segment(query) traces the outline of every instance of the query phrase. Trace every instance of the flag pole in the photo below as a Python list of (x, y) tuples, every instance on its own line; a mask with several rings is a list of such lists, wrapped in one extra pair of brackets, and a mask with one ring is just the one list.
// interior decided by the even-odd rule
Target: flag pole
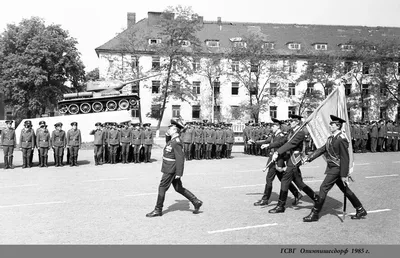
[(347, 192), (347, 185), (345, 182), (344, 186), (345, 184), (344, 195), (343, 210), (343, 222), (345, 219), (346, 211), (347, 197), (346, 198)]

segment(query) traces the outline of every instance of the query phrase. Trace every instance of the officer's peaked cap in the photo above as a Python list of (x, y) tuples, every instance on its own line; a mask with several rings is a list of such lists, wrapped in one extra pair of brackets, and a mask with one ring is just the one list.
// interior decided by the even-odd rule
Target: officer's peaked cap
[(175, 119), (171, 119), (170, 121), (171, 125), (173, 125), (179, 128), (179, 129), (183, 129), (184, 127), (184, 125), (182, 121), (180, 120)]
[(340, 123), (344, 123), (347, 122), (343, 119), (333, 115), (330, 115), (331, 121), (331, 122)]

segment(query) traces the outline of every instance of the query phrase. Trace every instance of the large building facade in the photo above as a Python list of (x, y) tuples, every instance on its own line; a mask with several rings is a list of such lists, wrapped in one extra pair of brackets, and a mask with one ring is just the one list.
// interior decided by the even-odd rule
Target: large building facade
[[(186, 82), (191, 89), (192, 97), (183, 100), (177, 97), (168, 99), (161, 125), (166, 125), (172, 117), (180, 116), (187, 121), (198, 120), (221, 121), (238, 123), (254, 119), (249, 113), (244, 111), (243, 106), (248, 106), (249, 102), (257, 103), (257, 96), (262, 99), (259, 115), (259, 121), (269, 121), (273, 117), (280, 119), (286, 119), (290, 113), (300, 113), (305, 116), (314, 110), (308, 102), (316, 101), (310, 93), (314, 91), (321, 91), (322, 100), (327, 94), (323, 83), (315, 80), (303, 79), (310, 57), (327, 54), (340, 56), (353, 50), (354, 46), (348, 43), (352, 40), (367, 40), (371, 42), (378, 42), (386, 38), (399, 39), (400, 28), (311, 25), (222, 22), (220, 17), (217, 21), (204, 21), (200, 18), (201, 28), (196, 34), (203, 47), (202, 53), (191, 59), (192, 72), (187, 75)], [(155, 75), (140, 82), (141, 113), (144, 122), (149, 122), (156, 126), (160, 107), (153, 99), (161, 94), (161, 89), (165, 83), (163, 75), (157, 76), (158, 68), (167, 60), (165, 56), (156, 55), (150, 46), (159, 44), (161, 40), (157, 33), (162, 13), (149, 11), (148, 17), (137, 22), (135, 13), (128, 13), (127, 18), (128, 25), (126, 30), (96, 49), (99, 59), (99, 73), (102, 80), (118, 79), (127, 81), (140, 74), (147, 76), (151, 74)], [(400, 109), (397, 103), (388, 105), (389, 94), (384, 90), (375, 89), (372, 70), (368, 69), (356, 60), (340, 60), (341, 70), (332, 73), (331, 83), (344, 86), (349, 97), (349, 113), (352, 120), (371, 120), (386, 119), (397, 120)], [(264, 60), (254, 69), (251, 65), (249, 71), (242, 69), (246, 64), (241, 60), (229, 58), (226, 53), (234, 47), (247, 47), (243, 37), (253, 33), (264, 39), (263, 47), (274, 50), (274, 58)], [(266, 93), (252, 92), (246, 82), (257, 76), (258, 75), (258, 86)], [(218, 74), (210, 77), (209, 61), (218, 56)], [(141, 38), (141, 47), (135, 46), (133, 52), (126, 38)], [(172, 78), (171, 87), (179, 88), (181, 82)], [(393, 60), (397, 68), (396, 73), (400, 75), (400, 62)], [(363, 104), (359, 105), (359, 97), (350, 98), (358, 94), (363, 96)], [(269, 67), (263, 73), (257, 73), (262, 66)], [(134, 109), (131, 116), (136, 117), (140, 114)], [(190, 42), (183, 42), (182, 48), (190, 46)], [(361, 65), (361, 70), (354, 69)], [(348, 69), (350, 63), (353, 69)], [(303, 97), (308, 93), (308, 98)]]

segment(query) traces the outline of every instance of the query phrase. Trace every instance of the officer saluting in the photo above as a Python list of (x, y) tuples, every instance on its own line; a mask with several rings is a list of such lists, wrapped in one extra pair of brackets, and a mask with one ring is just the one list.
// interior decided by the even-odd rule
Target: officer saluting
[(103, 153), (105, 145), (106, 134), (101, 128), (102, 124), (99, 122), (95, 123), (96, 129), (91, 131), (90, 134), (90, 135), (94, 135), (94, 154), (95, 166), (100, 165), (102, 165), (101, 160), (103, 156)]
[(351, 216), (352, 219), (361, 219), (368, 214), (357, 197), (348, 187), (349, 165), (349, 154), (348, 149), (349, 141), (344, 133), (341, 132), (342, 125), (346, 121), (336, 116), (331, 115), (330, 129), (332, 134), (328, 139), (325, 145), (307, 157), (306, 162), (310, 162), (324, 153), (327, 163), (327, 167), (325, 172), (326, 176), (320, 187), (319, 196), (319, 201), (316, 202), (310, 214), (302, 219), (305, 222), (309, 222), (318, 221), (320, 212), (325, 201), (327, 194), (335, 183), (350, 201), (356, 210), (356, 214)]
[(171, 124), (168, 129), (167, 133), (171, 138), (167, 143), (163, 151), (163, 161), (161, 171), (163, 174), (159, 185), (158, 196), (156, 206), (154, 210), (146, 215), (146, 217), (151, 217), (162, 216), (162, 210), (166, 192), (172, 183), (175, 190), (191, 201), (195, 209), (192, 213), (197, 214), (199, 210), (203, 203), (193, 194), (188, 190), (183, 187), (181, 179), (183, 175), (184, 163), (185, 159), (183, 149), (183, 145), (180, 139), (180, 133), (184, 126), (181, 121), (171, 119)]
[(32, 152), (35, 146), (35, 134), (32, 128), (32, 124), (30, 120), (26, 120), (24, 123), (24, 127), (21, 131), (20, 138), (20, 147), (22, 152), (23, 164), (22, 168), (29, 168), (31, 167), (31, 163), (30, 163)]
[(13, 153), (14, 149), (16, 146), (16, 139), (15, 130), (11, 127), (13, 122), (14, 121), (8, 120), (6, 122), (7, 128), (2, 131), (1, 134), (1, 146), (3, 146), (4, 158), (4, 165), (5, 163), (4, 169), (8, 169), (9, 168), (13, 169)]

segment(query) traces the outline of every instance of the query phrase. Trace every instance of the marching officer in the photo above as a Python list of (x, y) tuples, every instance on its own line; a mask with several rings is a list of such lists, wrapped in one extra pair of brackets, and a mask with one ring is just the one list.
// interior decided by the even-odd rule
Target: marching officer
[(9, 169), (7, 168), (13, 169), (13, 155), (14, 149), (16, 146), (16, 138), (15, 131), (12, 127), (12, 125), (13, 121), (9, 120), (5, 121), (7, 127), (1, 132), (1, 146), (3, 147), (4, 157), (4, 169)]
[(40, 160), (40, 167), (48, 167), (48, 151), (51, 145), (50, 144), (50, 133), (47, 128), (46, 124), (41, 124), (41, 130), (38, 130), (38, 133), (36, 137), (36, 143), (38, 150), (39, 148)]
[(128, 123), (125, 123), (124, 122), (123, 127), (120, 132), (121, 149), (122, 163), (124, 164), (128, 164), (129, 151), (129, 147), (131, 142), (131, 134), (132, 132), (130, 128), (129, 127)]
[(67, 141), (66, 138), (66, 134), (64, 130), (62, 130), (62, 128), (63, 124), (60, 122), (55, 124), (55, 126), (56, 130), (53, 131), (51, 137), (51, 144), (53, 148), (55, 161), (55, 166), (58, 167), (63, 166), (62, 160), (63, 158), (64, 150), (66, 146)]
[(367, 212), (363, 207), (356, 195), (352, 192), (348, 186), (349, 168), (349, 154), (348, 150), (349, 142), (345, 134), (341, 132), (341, 129), (345, 120), (335, 116), (331, 115), (330, 129), (332, 134), (328, 139), (325, 145), (306, 158), (306, 162), (310, 162), (323, 154), (325, 154), (327, 165), (326, 171), (325, 172), (326, 176), (320, 187), (319, 196), (319, 200), (314, 205), (309, 215), (303, 218), (303, 222), (311, 222), (319, 220), (319, 214), (322, 208), (328, 193), (335, 184), (337, 185), (350, 201), (356, 210), (356, 214), (351, 216), (352, 219), (360, 219), (366, 216)]
[(140, 163), (140, 157), (139, 159), (140, 152), (140, 148), (143, 146), (144, 142), (144, 135), (142, 130), (140, 130), (140, 125), (141, 124), (138, 123), (134, 124), (135, 127), (131, 135), (131, 144), (133, 148), (133, 159), (134, 163)]
[(153, 137), (153, 133), (151, 129), (150, 128), (151, 123), (146, 123), (142, 126), (144, 126), (144, 145), (145, 159), (145, 163), (151, 162), (150, 161), (151, 157), (151, 153), (153, 142), (154, 144)]
[(80, 130), (77, 128), (78, 124), (77, 122), (72, 122), (71, 124), (72, 128), (67, 132), (67, 147), (70, 151), (70, 166), (78, 166), (77, 162), (78, 156), (78, 152), (81, 147), (82, 139)]
[(288, 142), (287, 142), (277, 150), (274, 152), (272, 159), (276, 161), (279, 155), (284, 155), (288, 152), (291, 154), (287, 162), (287, 167), (285, 172), (284, 170), (281, 182), (281, 188), (278, 203), (276, 207), (269, 211), (269, 213), (283, 213), (285, 210), (285, 206), (288, 193), (289, 186), (293, 179), (293, 181), (300, 191), (304, 191), (315, 203), (318, 199), (318, 195), (308, 186), (304, 183), (302, 178), (301, 173), (299, 166), (301, 165), (301, 158), (303, 150), (303, 144), (305, 137), (306, 133), (306, 129), (300, 130), (300, 125), (302, 116), (292, 114), (288, 117), (292, 118), (290, 123), (291, 127), (288, 137)]
[(162, 210), (166, 192), (172, 184), (176, 192), (180, 193), (190, 201), (191, 201), (195, 209), (192, 213), (197, 214), (203, 202), (196, 197), (193, 193), (183, 187), (181, 178), (183, 175), (184, 165), (185, 159), (183, 151), (183, 147), (182, 143), (180, 139), (180, 133), (184, 126), (182, 122), (175, 120), (171, 120), (171, 124), (168, 129), (167, 133), (171, 138), (168, 142), (164, 148), (163, 153), (163, 158), (161, 171), (163, 174), (159, 185), (157, 202), (154, 210), (146, 215), (146, 217), (151, 217), (162, 216)]
[(227, 128), (225, 132), (226, 151), (227, 152), (226, 155), (227, 158), (230, 159), (232, 158), (231, 154), (232, 150), (232, 147), (235, 142), (234, 133), (232, 129), (232, 125), (233, 124), (229, 123), (227, 124)]
[(22, 168), (31, 168), (31, 164), (30, 159), (31, 161), (32, 152), (35, 146), (35, 134), (33, 129), (32, 128), (32, 123), (29, 119), (24, 122), (24, 127), (21, 131), (20, 138), (20, 148), (22, 152), (23, 165)]
[(95, 123), (96, 129), (91, 131), (90, 134), (94, 136), (94, 154), (95, 166), (100, 165), (102, 165), (101, 159), (103, 156), (103, 152), (105, 147), (106, 135), (105, 131), (101, 129), (102, 124), (100, 122), (96, 122), (98, 123)]
[(120, 132), (121, 131), (117, 130), (117, 123), (111, 123), (111, 127), (108, 133), (108, 138), (107, 136), (110, 151), (109, 152), (110, 154), (111, 164), (116, 164), (117, 154), (118, 148), (120, 144)]
[(184, 132), (182, 134), (182, 138), (184, 146), (184, 151), (186, 160), (190, 160), (192, 159), (191, 154), (191, 147), (194, 141), (194, 130), (191, 123), (189, 121), (188, 126)]

